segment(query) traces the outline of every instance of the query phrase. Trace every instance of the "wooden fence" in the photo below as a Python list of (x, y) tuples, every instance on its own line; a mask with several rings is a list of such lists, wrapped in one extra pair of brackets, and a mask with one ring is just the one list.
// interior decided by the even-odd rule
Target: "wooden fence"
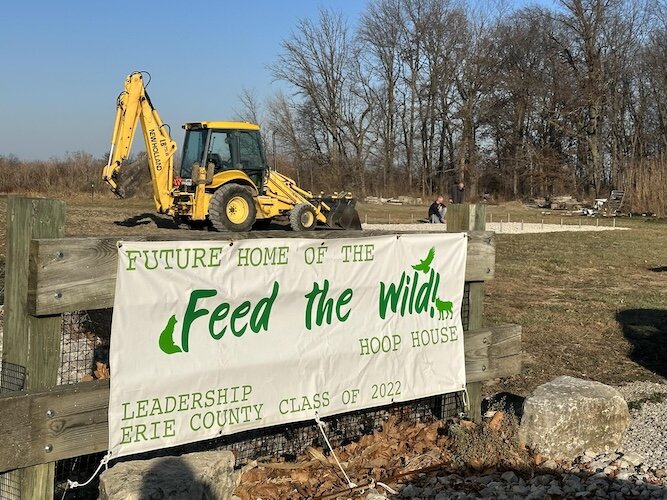
[[(241, 233), (174, 232), (163, 236), (137, 237), (64, 238), (65, 206), (63, 202), (45, 199), (10, 197), (7, 212), (8, 225), (6, 263), (5, 320), (3, 362), (25, 367), (24, 390), (0, 395), (0, 472), (13, 471), (20, 486), (20, 499), (53, 498), (54, 461), (106, 450), (108, 445), (108, 417), (109, 382), (104, 380), (56, 386), (60, 355), (62, 313), (113, 307), (117, 262), (116, 241), (121, 240), (214, 240), (218, 239), (231, 240), (272, 237), (351, 238), (389, 233), (385, 232), (323, 231), (304, 233), (281, 231)], [(518, 374), (521, 367), (521, 328), (516, 325), (482, 328), (483, 284), (494, 276), (495, 252), (494, 234), (482, 231), (470, 231), (465, 279), (469, 288), (468, 327), (464, 337), (466, 373), (473, 416), (479, 419), (480, 381)], [(484, 223), (483, 207), (462, 205), (449, 207), (449, 231), (473, 229)]]

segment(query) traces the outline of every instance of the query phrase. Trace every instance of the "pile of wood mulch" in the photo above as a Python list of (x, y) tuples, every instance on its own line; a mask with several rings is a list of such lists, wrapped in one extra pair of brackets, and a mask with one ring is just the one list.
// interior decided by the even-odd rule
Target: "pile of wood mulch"
[[(394, 416), (388, 419), (381, 430), (362, 437), (357, 441), (335, 449), (335, 454), (353, 485), (351, 488), (332, 454), (320, 448), (310, 447), (293, 462), (250, 463), (241, 470), (235, 494), (241, 500), (295, 498), (335, 499), (340, 498), (364, 498), (373, 490), (384, 493), (390, 493), (400, 490), (402, 485), (420, 475), (440, 470), (459, 471), (467, 469), (486, 470), (505, 467), (519, 467), (532, 459), (516, 439), (516, 425), (499, 411), (494, 418), (480, 425), (458, 420), (423, 423), (399, 422)], [(485, 443), (496, 441), (504, 451), (497, 453), (492, 449), (481, 449), (478, 456), (470, 462), (470, 456), (482, 436)]]

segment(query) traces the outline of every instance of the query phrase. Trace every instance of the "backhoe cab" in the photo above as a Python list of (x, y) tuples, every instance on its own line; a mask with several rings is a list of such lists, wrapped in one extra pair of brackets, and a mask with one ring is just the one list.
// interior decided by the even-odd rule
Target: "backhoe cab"
[(174, 172), (173, 156), (177, 148), (169, 133), (169, 128), (163, 124), (146, 91), (142, 73), (136, 72), (127, 77), (124, 90), (117, 99), (117, 110), (109, 161), (103, 172), (103, 178), (120, 197), (124, 195), (123, 179), (120, 174), (123, 161), (128, 157), (137, 122), (141, 122), (153, 187), (153, 195), (157, 210), (191, 226), (206, 221), (219, 231), (248, 231), (257, 220), (269, 220), (279, 216), (288, 216), (291, 227), (296, 231), (313, 230), (318, 223), (331, 227), (350, 229), (362, 229), (354, 200), (346, 192), (329, 196), (316, 196), (300, 187), (291, 179), (267, 167), (259, 125), (243, 122), (200, 122), (188, 123), (183, 126), (186, 132), (180, 171)]

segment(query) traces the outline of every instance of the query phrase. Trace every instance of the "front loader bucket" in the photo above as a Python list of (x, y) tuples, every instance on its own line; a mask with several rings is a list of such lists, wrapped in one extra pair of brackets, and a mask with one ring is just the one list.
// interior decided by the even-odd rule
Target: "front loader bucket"
[(337, 198), (339, 199), (326, 200), (327, 204), (331, 207), (331, 211), (327, 215), (327, 224), (333, 228), (341, 228), (347, 230), (362, 230), (362, 228), (359, 215), (355, 207), (357, 200), (345, 198)]

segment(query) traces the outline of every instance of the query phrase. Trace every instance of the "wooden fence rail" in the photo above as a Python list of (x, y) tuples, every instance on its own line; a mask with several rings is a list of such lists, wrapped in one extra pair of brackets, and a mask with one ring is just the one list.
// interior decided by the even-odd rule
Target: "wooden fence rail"
[[(3, 361), (26, 367), (26, 385), (24, 391), (0, 395), (0, 472), (11, 471), (19, 477), (21, 498), (53, 498), (54, 461), (107, 450), (109, 381), (97, 381), (55, 387), (60, 351), (61, 313), (113, 307), (117, 266), (117, 243), (120, 239), (130, 241), (169, 240), (233, 240), (255, 238), (350, 238), (399, 233), (381, 232), (320, 231), (308, 233), (278, 232), (222, 233), (184, 232), (148, 237), (63, 238), (65, 204), (52, 200), (10, 197), (8, 205), (7, 277), (5, 297), (6, 318)], [(469, 231), (468, 253), (465, 278), (470, 290), (468, 308), (469, 326), (464, 338), (466, 372), (474, 415), (478, 417), (479, 383), (484, 380), (518, 374), (521, 367), (521, 327), (513, 325), (482, 328), (483, 283), (495, 274), (495, 244), (493, 232)], [(484, 229), (477, 223), (484, 218), (483, 209), (463, 205), (450, 209), (450, 230)]]

